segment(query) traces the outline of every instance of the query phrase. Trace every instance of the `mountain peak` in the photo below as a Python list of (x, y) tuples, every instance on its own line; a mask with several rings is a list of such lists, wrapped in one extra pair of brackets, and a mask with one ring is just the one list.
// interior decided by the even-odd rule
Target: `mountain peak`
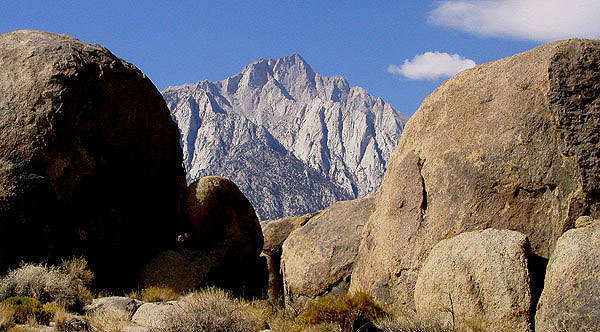
[[(379, 185), (389, 158), (404, 126), (404, 118), (390, 105), (377, 99), (360, 88), (348, 88), (348, 82), (341, 76), (326, 77), (316, 73), (298, 53), (275, 59), (260, 59), (246, 66), (242, 72), (222, 81), (201, 87), (209, 98), (199, 98), (199, 93), (191, 94), (187, 89), (170, 89), (165, 98), (180, 129), (188, 182), (210, 173), (233, 179), (253, 204), (262, 219), (271, 219), (319, 210), (338, 200), (361, 197), (374, 191)], [(219, 113), (205, 111), (219, 108)]]
[(269, 60), (269, 64), (272, 69), (274, 73), (281, 73), (287, 71), (301, 72), (308, 76), (314, 76), (315, 73), (311, 66), (307, 63), (305, 59), (297, 53), (276, 59)]

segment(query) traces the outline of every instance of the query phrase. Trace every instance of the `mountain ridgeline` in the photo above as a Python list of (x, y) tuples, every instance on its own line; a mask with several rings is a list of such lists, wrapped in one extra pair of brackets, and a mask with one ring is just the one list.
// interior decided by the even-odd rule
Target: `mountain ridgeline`
[(273, 219), (291, 215), (297, 215), (322, 209), (336, 201), (362, 197), (375, 191), (381, 182), (387, 162), (400, 136), (407, 118), (381, 99), (368, 94), (363, 88), (350, 86), (342, 76), (326, 77), (315, 72), (301, 56), (296, 54), (278, 59), (260, 60), (245, 67), (242, 72), (219, 82), (203, 81), (165, 89), (162, 94), (180, 131), (188, 183), (207, 175), (223, 176), (235, 182), (252, 203), (261, 219)]

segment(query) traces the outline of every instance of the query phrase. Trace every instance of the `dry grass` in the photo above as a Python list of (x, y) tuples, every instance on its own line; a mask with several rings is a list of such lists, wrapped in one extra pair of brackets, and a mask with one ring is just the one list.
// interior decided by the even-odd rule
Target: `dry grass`
[(250, 303), (233, 298), (230, 294), (222, 290), (214, 288), (209, 288), (204, 290), (186, 295), (180, 299), (180, 307), (176, 312), (165, 317), (162, 331), (172, 331), (187, 332), (204, 331), (227, 332), (249, 332), (258, 331), (266, 328), (265, 323), (258, 311), (250, 309)]
[(140, 298), (142, 301), (149, 302), (161, 302), (174, 301), (178, 299), (182, 294), (176, 291), (171, 288), (163, 286), (162, 287), (156, 286), (145, 288), (145, 289), (141, 291)]
[(433, 318), (426, 318), (417, 316), (415, 312), (411, 311), (405, 311), (401, 312), (397, 312), (392, 315), (375, 320), (374, 325), (380, 330), (384, 332), (475, 332), (486, 331), (488, 325), (485, 321), (476, 319), (464, 320), (457, 316), (455, 324), (451, 322), (442, 322)]
[(51, 267), (39, 264), (24, 264), (19, 268), (8, 272), (7, 275), (0, 280), (0, 301), (12, 297), (31, 297), (36, 299), (43, 303), (52, 302), (60, 303), (73, 310), (79, 310), (87, 304), (91, 303), (92, 296), (87, 286), (93, 277), (87, 267), (87, 262), (83, 259), (75, 259), (64, 263), (59, 267)]
[[(129, 298), (141, 300), (142, 297), (141, 292), (138, 288), (137, 290), (132, 290), (125, 294), (125, 296)], [(111, 296), (109, 295), (104, 295), (99, 293), (97, 297), (97, 298)]]
[(13, 326), (7, 329), (7, 332), (38, 332), (38, 330), (35, 326), (21, 325), (16, 325), (18, 326)]
[(130, 318), (129, 313), (125, 311), (112, 308), (105, 308), (107, 309), (92, 312), (86, 315), (85, 319), (91, 327), (99, 331), (108, 332), (121, 332), (128, 325)]
[(87, 260), (82, 257), (77, 258), (72, 258), (68, 260), (63, 261), (60, 268), (74, 279), (78, 281), (83, 285), (88, 286), (93, 282), (94, 276), (89, 268)]
[(336, 299), (329, 297), (321, 297), (307, 303), (305, 311), (300, 315), (299, 319), (309, 325), (330, 324), (337, 325), (341, 331), (348, 332), (367, 327), (373, 326), (372, 322), (377, 319), (388, 315), (384, 309), (372, 299), (370, 295), (361, 292), (353, 294), (347, 294)]
[(422, 320), (418, 318), (413, 314), (400, 314), (381, 318), (374, 321), (374, 325), (383, 332), (449, 332), (454, 330), (445, 327), (439, 323), (431, 321)]
[(13, 307), (8, 305), (0, 304), (0, 330), (4, 330), (14, 325), (14, 315), (15, 311)]
[(68, 312), (63, 306), (60, 306), (54, 313), (53, 321), (56, 325), (57, 326), (64, 326), (67, 321), (74, 316)]

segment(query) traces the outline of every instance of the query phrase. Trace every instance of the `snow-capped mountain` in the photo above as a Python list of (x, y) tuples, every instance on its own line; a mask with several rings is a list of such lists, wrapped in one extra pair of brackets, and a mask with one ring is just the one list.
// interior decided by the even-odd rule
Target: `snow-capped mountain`
[(364, 196), (376, 190), (383, 176), (386, 163), (394, 149), (407, 119), (390, 105), (359, 87), (351, 87), (342, 76), (326, 77), (314, 71), (302, 57), (296, 54), (278, 59), (257, 61), (245, 67), (242, 72), (219, 82), (203, 81), (165, 89), (162, 93), (180, 130), (185, 165), (189, 182), (206, 175), (219, 175), (233, 180), (250, 200), (262, 220), (320, 210), (336, 201)]

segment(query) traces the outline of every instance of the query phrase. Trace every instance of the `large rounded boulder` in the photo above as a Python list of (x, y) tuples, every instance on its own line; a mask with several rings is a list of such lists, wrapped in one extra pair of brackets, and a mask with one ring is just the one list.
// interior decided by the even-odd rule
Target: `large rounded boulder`
[(337, 202), (309, 220), (304, 226), (293, 231), (283, 243), (281, 261), (281, 270), (283, 275), (285, 303), (301, 307), (309, 300), (321, 296), (339, 296), (347, 292), (351, 275), (358, 251), (362, 230), (373, 210), (373, 196), (368, 196), (364, 198), (354, 200)]
[(375, 203), (375, 210), (366, 227), (352, 277), (350, 290), (370, 292), (378, 301), (396, 306), (413, 306), (412, 296), (418, 273), (431, 248), (441, 240), (468, 231), (490, 228), (517, 230), (527, 236), (536, 255), (548, 258), (561, 234), (572, 226), (579, 215), (599, 216), (600, 170), (600, 41), (574, 39), (544, 45), (527, 52), (465, 70), (446, 82), (426, 99), (407, 124), (399, 144), (390, 161)]
[(587, 222), (579, 228), (567, 231), (559, 238), (554, 252), (549, 262), (543, 291), (538, 306), (535, 318), (535, 331), (590, 331), (597, 330), (600, 325), (600, 220), (592, 220), (585, 218)]
[(478, 326), (480, 331), (530, 331), (531, 305), (530, 279), (528, 267), (529, 244), (526, 236), (516, 231), (487, 229), (482, 231), (465, 232), (450, 239), (440, 241), (431, 251), (420, 272), (416, 283), (414, 296), (417, 314), (423, 319), (436, 321), (445, 326), (458, 325), (462, 327)]
[(179, 192), (185, 187), (178, 131), (160, 94), (149, 79), (133, 65), (117, 57), (104, 47), (85, 43), (68, 36), (36, 31), (18, 31), (0, 35), (0, 164), (0, 264), (3, 268), (20, 261), (83, 254), (87, 255), (97, 274), (98, 282), (106, 286), (122, 286), (135, 284), (136, 269), (158, 249), (174, 245)]
[(198, 248), (217, 248), (222, 251), (224, 259), (229, 262), (243, 262), (249, 259), (258, 257), (263, 247), (263, 237), (261, 227), (254, 209), (248, 200), (239, 189), (236, 184), (227, 179), (215, 176), (208, 176), (202, 178), (190, 185), (187, 192), (185, 207), (185, 216), (191, 227), (191, 239)]
[(267, 282), (266, 263), (259, 258), (263, 245), (263, 235), (257, 216), (251, 204), (235, 184), (230, 180), (215, 176), (206, 176), (189, 185), (185, 199), (183, 213), (188, 231), (182, 244), (184, 248), (174, 251), (163, 252), (152, 259), (144, 270), (142, 276), (142, 283), (147, 286), (152, 285), (165, 285), (184, 291), (204, 285), (214, 285), (234, 291), (246, 296), (262, 296)]

